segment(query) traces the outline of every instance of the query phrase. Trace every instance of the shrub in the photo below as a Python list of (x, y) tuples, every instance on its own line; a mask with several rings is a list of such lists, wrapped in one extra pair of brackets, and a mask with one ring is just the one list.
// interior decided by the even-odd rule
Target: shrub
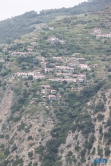
[(72, 151), (68, 151), (67, 157), (68, 156), (69, 157), (73, 155)]
[(102, 121), (104, 119), (104, 115), (100, 114), (99, 113), (97, 117), (98, 121)]
[(99, 112), (104, 112), (105, 110), (104, 103), (100, 102), (96, 105), (95, 110), (94, 112), (96, 113)]
[(83, 149), (81, 152), (81, 158), (84, 158), (86, 151), (86, 149)]
[(7, 156), (8, 156), (10, 152), (8, 148), (6, 148), (4, 152), (4, 155)]
[(20, 125), (18, 127), (18, 131), (20, 131), (24, 129), (25, 125), (26, 124), (22, 121)]
[(31, 161), (28, 165), (28, 166), (32, 166), (32, 162)]
[(98, 155), (101, 157), (103, 157), (103, 149), (99, 147), (101, 146), (98, 146), (98, 147)]
[(31, 158), (33, 157), (33, 152), (28, 152), (28, 157)]
[(15, 151), (16, 149), (17, 151), (17, 147), (15, 143), (12, 147), (11, 152)]
[(95, 149), (96, 151), (95, 146), (92, 151), (92, 155), (95, 155)]
[(39, 163), (35, 162), (34, 161), (33, 166), (37, 166), (38, 164)]
[(33, 137), (32, 136), (28, 136), (28, 140), (33, 140)]
[(2, 134), (0, 134), (0, 138), (4, 138), (4, 135)]
[(15, 161), (14, 160), (12, 166), (22, 165), (20, 166), (22, 166), (23, 162), (23, 159), (18, 157), (17, 157)]
[(37, 148), (35, 148), (35, 153), (41, 154), (42, 156), (44, 149), (44, 148), (45, 147), (41, 146)]
[(108, 146), (106, 149), (105, 147), (105, 156), (109, 156), (111, 151), (110, 150)]

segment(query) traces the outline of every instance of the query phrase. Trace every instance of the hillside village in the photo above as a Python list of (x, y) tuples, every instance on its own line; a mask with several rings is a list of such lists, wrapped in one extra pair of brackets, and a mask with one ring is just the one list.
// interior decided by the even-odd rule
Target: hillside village
[[(111, 161), (111, 93), (111, 26), (110, 19), (104, 10), (96, 13), (57, 17), (56, 21), (44, 25), (39, 29), (34, 31), (19, 38), (8, 44), (0, 46), (0, 127), (0, 166), (95, 166), (94, 160), (101, 159)], [(107, 18), (106, 25), (102, 24)]]
[[(39, 58), (40, 64), (41, 64), (41, 68), (38, 70), (26, 72), (18, 72), (13, 74), (13, 78), (15, 79), (28, 78), (35, 80), (41, 79), (46, 81), (47, 82), (57, 82), (62, 83), (62, 82), (70, 84), (70, 89), (71, 89), (76, 85), (74, 84), (82, 86), (82, 84), (86, 84), (90, 81), (87, 79), (86, 72), (90, 72), (91, 68), (87, 65), (85, 59), (83, 58), (76, 58), (75, 56), (79, 55), (80, 57), (80, 54), (76, 53), (72, 57), (68, 58), (57, 57), (53, 57), (53, 58), (48, 60), (47, 58)], [(56, 92), (57, 91), (53, 89), (52, 90), (50, 86), (46, 84), (41, 86), (41, 91), (40, 93), (44, 99), (48, 98), (51, 101), (57, 100), (60, 98), (60, 94)], [(50, 64), (50, 68), (48, 68), (48, 64)]]
[[(40, 70), (31, 72), (20, 72), (14, 73), (14, 76), (22, 77), (24, 78), (30, 76), (32, 76), (34, 80), (35, 79), (47, 78), (47, 80), (60, 81), (65, 81), (74, 83), (79, 82), (86, 82), (86, 74), (80, 74), (83, 73), (85, 73), (85, 69), (86, 71), (89, 70), (90, 72), (90, 67), (85, 63), (85, 59), (83, 58), (77, 58), (71, 57), (67, 59), (68, 58), (57, 57), (53, 57), (52, 60), (50, 59), (46, 61), (45, 58), (38, 59), (40, 60), (41, 68), (41, 72)], [(48, 64), (50, 64), (50, 68), (47, 68)], [(76, 73), (77, 71), (78, 69), (78, 74)], [(51, 63), (49, 62), (52, 61)], [(44, 74), (39, 74), (42, 73)], [(81, 71), (81, 73), (79, 72)]]
[[(33, 71), (25, 71), (27, 72), (19, 71), (15, 73), (13, 73), (12, 78), (13, 79), (20, 79), (39, 80), (43, 80), (46, 82), (46, 85), (41, 85), (41, 91), (39, 92), (42, 96), (43, 100), (49, 99), (51, 101), (58, 100), (61, 96), (59, 92), (54, 89), (51, 89), (50, 85), (48, 84), (47, 83), (55, 82), (62, 83), (62, 82), (70, 84), (70, 90), (74, 88), (76, 85), (81, 86), (90, 82), (87, 78), (86, 73), (90, 72), (91, 68), (92, 67), (88, 66), (87, 61), (86, 62), (85, 58), (82, 58), (80, 53), (74, 53), (72, 56), (68, 57), (55, 57), (55, 56), (51, 58), (39, 57), (38, 58), (38, 59), (40, 66), (39, 68)], [(10, 56), (13, 58), (18, 57), (22, 57), (26, 58), (30, 56), (31, 57), (35, 55), (37, 53), (29, 52), (33, 50), (33, 49), (28, 52), (10, 52)]]

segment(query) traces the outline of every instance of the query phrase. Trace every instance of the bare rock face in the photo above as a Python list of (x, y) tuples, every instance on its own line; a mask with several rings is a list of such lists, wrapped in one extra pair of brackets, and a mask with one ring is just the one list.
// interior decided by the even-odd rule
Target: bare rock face
[[(13, 90), (12, 91), (12, 86), (8, 86), (5, 91), (1, 100), (0, 107), (0, 147), (1, 147), (5, 148), (7, 152), (4, 151), (3, 158), (0, 162), (4, 159), (6, 160), (10, 160), (10, 158), (15, 161), (16, 156), (18, 156), (23, 160), (24, 164), (24, 165), (28, 165), (30, 163), (30, 159), (33, 163), (37, 162), (40, 165), (39, 159), (40, 155), (35, 152), (35, 149), (39, 148), (41, 146), (46, 146), (46, 142), (52, 138), (50, 132), (53, 126), (54, 126), (54, 122), (52, 118), (48, 116), (45, 110), (45, 108), (39, 107), (39, 105), (32, 107), (34, 109), (31, 109), (28, 105), (23, 107), (24, 108), (16, 107), (17, 103), (17, 100), (21, 97), (16, 97)], [(33, 154), (33, 157), (30, 157), (30, 154)], [(12, 110), (16, 109), (16, 112)], [(34, 112), (30, 111), (34, 110)]]
[[(45, 153), (48, 153), (48, 147), (50, 150), (50, 146), (49, 142), (55, 140), (56, 144), (58, 139), (55, 139), (57, 133), (55, 132), (60, 122), (57, 118), (56, 113), (59, 113), (61, 107), (56, 111), (57, 107), (53, 106), (52, 102), (48, 103), (44, 102), (36, 102), (37, 99), (28, 96), (26, 90), (21, 90), (21, 94), (17, 97), (14, 90), (13, 90), (12, 86), (8, 86), (5, 91), (0, 104), (0, 146), (4, 153), (2, 153), (3, 156), (1, 161), (7, 160), (15, 162), (15, 157), (19, 162), (23, 160), (24, 165), (28, 165), (30, 162), (35, 163), (37, 162), (39, 166), (42, 164), (44, 157)], [(78, 116), (71, 125), (72, 126), (69, 130), (66, 137), (65, 143), (61, 143), (58, 147), (57, 157), (62, 159), (60, 161), (56, 161), (61, 163), (61, 166), (65, 166), (70, 165), (75, 166), (80, 163), (83, 165), (92, 165), (95, 158), (108, 158), (109, 162), (107, 165), (110, 163), (111, 157), (110, 155), (111, 147), (109, 143), (110, 139), (108, 136), (110, 130), (111, 102), (110, 98), (111, 94), (111, 91), (110, 87), (103, 87), (87, 102), (81, 110)], [(85, 130), (89, 130), (89, 134), (88, 132), (87, 135)], [(21, 107), (22, 100), (24, 102)], [(87, 126), (88, 122), (91, 126)], [(78, 102), (75, 103), (77, 106)], [(91, 124), (89, 121), (90, 118)], [(28, 104), (24, 104), (28, 102)], [(61, 111), (65, 111), (65, 109)]]
[(0, 109), (0, 124), (1, 122), (0, 126), (0, 130), (2, 130), (2, 125), (6, 123), (7, 119), (7, 116), (10, 115), (10, 111), (12, 110), (10, 110), (13, 103), (13, 92), (10, 86), (6, 89), (6, 90), (2, 99), (1, 98)]
[[(109, 89), (104, 91), (104, 90), (99, 91), (93, 99), (93, 100), (87, 103), (88, 109), (89, 114), (91, 114), (91, 117), (94, 124), (94, 142), (90, 150), (90, 151), (83, 147), (86, 147), (85, 144), (86, 139), (82, 133), (82, 131), (75, 131), (73, 134), (72, 131), (69, 131), (69, 132), (66, 139), (66, 143), (65, 144), (61, 144), (59, 148), (59, 154), (57, 155), (61, 156), (62, 164), (62, 166), (66, 166), (70, 163), (73, 166), (75, 166), (77, 162), (77, 160), (81, 160), (81, 159), (80, 155), (84, 154), (82, 153), (85, 149), (85, 156), (86, 161), (84, 161), (85, 166), (86, 165), (89, 164), (89, 165), (93, 164), (93, 160), (97, 158), (108, 158), (108, 163), (105, 165), (110, 165), (111, 156), (110, 155), (106, 157), (106, 146), (107, 148), (108, 146), (109, 151), (111, 150), (111, 146), (109, 145), (107, 146), (107, 141), (106, 137), (105, 136), (108, 131), (108, 127), (106, 127), (106, 123), (107, 125), (109, 120), (110, 114), (111, 102), (110, 97), (111, 93), (111, 89)], [(104, 109), (103, 107), (99, 108), (99, 111), (97, 111), (98, 102), (100, 105), (100, 103), (104, 105)], [(101, 117), (105, 117), (104, 118), (102, 121), (99, 117), (101, 113)], [(90, 133), (88, 140), (90, 140)], [(95, 104), (95, 109), (94, 107)], [(102, 134), (101, 132), (102, 129)], [(101, 149), (101, 154), (100, 152)], [(89, 159), (90, 157), (90, 161)]]

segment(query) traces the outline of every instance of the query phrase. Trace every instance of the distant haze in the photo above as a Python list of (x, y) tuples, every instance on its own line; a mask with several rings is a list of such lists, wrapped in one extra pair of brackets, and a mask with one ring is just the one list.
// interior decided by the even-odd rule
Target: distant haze
[(82, 2), (87, 1), (85, 0), (0, 0), (0, 20), (2, 20), (13, 17), (19, 15), (23, 14), (24, 13), (29, 11), (34, 10), (38, 12), (42, 10), (43, 9), (52, 9), (66, 7), (66, 8), (68, 7), (72, 7)]

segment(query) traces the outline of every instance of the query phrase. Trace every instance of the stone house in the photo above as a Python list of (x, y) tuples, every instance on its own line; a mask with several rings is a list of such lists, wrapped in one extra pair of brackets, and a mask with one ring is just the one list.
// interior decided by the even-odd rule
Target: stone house
[(56, 94), (56, 90), (52, 89), (51, 92), (51, 94)]
[(100, 35), (96, 35), (96, 39), (105, 38), (111, 38), (111, 34), (98, 34)]
[(51, 91), (50, 87), (51, 89), (50, 85), (42, 85), (41, 93), (43, 94), (47, 94), (51, 92)]
[(49, 95), (48, 98), (50, 101), (54, 101), (58, 99), (57, 98), (55, 95)]
[(94, 34), (101, 34), (102, 33), (101, 29), (95, 29), (94, 32)]
[(55, 37), (51, 37), (49, 38), (48, 38), (47, 42), (50, 42), (52, 44), (60, 42), (59, 41), (59, 39)]
[(30, 76), (32, 76), (34, 80), (35, 79), (44, 79), (46, 77), (43, 75), (39, 73), (41, 72), (37, 71), (32, 71), (34, 72), (20, 72), (14, 73), (15, 78), (16, 76), (19, 77), (26, 78)]
[(83, 70), (90, 70), (89, 66), (86, 64), (79, 64), (79, 67)]
[(75, 69), (67, 66), (55, 66), (57, 72), (66, 72), (70, 73), (71, 71), (71, 74), (74, 70)]

